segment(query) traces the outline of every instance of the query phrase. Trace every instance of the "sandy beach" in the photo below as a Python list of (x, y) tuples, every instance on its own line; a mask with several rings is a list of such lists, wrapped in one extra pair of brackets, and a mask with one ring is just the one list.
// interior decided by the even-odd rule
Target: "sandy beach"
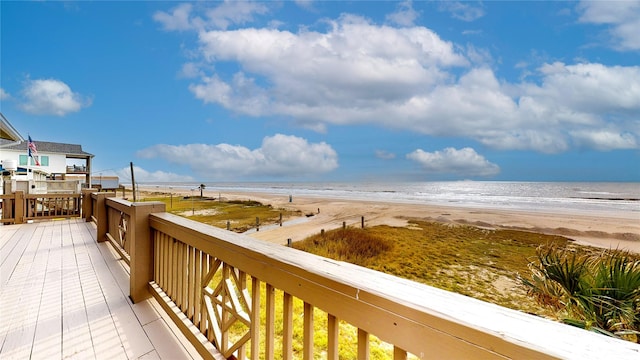
[[(301, 211), (303, 215), (299, 218), (286, 219), (282, 227), (277, 225), (261, 227), (259, 231), (251, 231), (247, 234), (258, 239), (281, 244), (286, 244), (288, 240), (297, 241), (319, 232), (323, 229), (328, 230), (340, 227), (345, 223), (349, 226), (361, 226), (363, 216), (365, 226), (385, 225), (401, 227), (408, 226), (411, 219), (435, 221), (446, 223), (471, 225), (486, 228), (498, 228), (522, 230), (566, 236), (580, 244), (604, 248), (622, 249), (640, 253), (640, 214), (625, 213), (617, 214), (572, 214), (564, 212), (541, 212), (470, 208), (455, 206), (440, 206), (436, 205), (322, 198), (311, 196), (293, 196), (291, 203), (288, 195), (251, 192), (223, 192), (213, 189), (205, 189), (203, 195), (207, 197), (219, 197), (231, 200), (255, 200), (274, 207)], [(169, 188), (140, 186), (142, 192), (170, 193), (186, 196), (192, 195), (191, 191), (177, 191)]]

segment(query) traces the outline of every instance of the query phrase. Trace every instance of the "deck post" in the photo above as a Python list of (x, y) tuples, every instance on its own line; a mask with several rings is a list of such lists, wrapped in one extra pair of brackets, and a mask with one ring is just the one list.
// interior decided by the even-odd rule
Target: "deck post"
[(25, 195), (24, 191), (14, 191), (14, 224), (22, 224), (25, 222), (26, 212)]
[(148, 283), (153, 279), (154, 251), (152, 234), (149, 222), (149, 214), (161, 212), (165, 212), (165, 206), (164, 202), (154, 201), (152, 202), (142, 202), (132, 203), (131, 208), (130, 221), (131, 231), (129, 255), (130, 255), (130, 297), (134, 304), (151, 297)]
[(92, 209), (92, 215), (96, 220), (96, 226), (97, 230), (96, 235), (97, 242), (103, 242), (107, 240), (108, 224), (108, 213), (106, 205), (106, 197), (115, 197), (115, 194), (108, 192), (98, 192), (91, 195), (92, 199), (95, 199), (95, 208)]
[(98, 191), (96, 190), (98, 189), (83, 189), (82, 192), (82, 212), (81, 216), (85, 219), (86, 223), (91, 221), (92, 211), (92, 201), (91, 194)]

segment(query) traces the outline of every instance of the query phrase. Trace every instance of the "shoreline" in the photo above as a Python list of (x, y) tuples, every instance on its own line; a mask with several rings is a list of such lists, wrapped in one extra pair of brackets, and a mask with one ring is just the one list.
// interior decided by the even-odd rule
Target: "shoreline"
[[(365, 226), (387, 225), (397, 227), (407, 227), (410, 220), (421, 220), (494, 229), (509, 229), (564, 236), (574, 240), (577, 244), (608, 249), (628, 250), (640, 254), (640, 220), (635, 214), (587, 213), (573, 213), (566, 211), (543, 211), (515, 210), (449, 205), (421, 204), (406, 202), (397, 202), (323, 197), (307, 195), (294, 195), (291, 202), (288, 195), (252, 191), (248, 192), (235, 191), (224, 192), (204, 188), (203, 196), (217, 198), (220, 193), (223, 199), (234, 200), (255, 200), (274, 207), (301, 211), (303, 216), (313, 214), (304, 221), (291, 219), (282, 226), (270, 226), (247, 234), (255, 238), (275, 243), (286, 244), (288, 240), (298, 241), (324, 230), (339, 228), (345, 222), (347, 226), (361, 226), (363, 216)], [(172, 194), (182, 196), (200, 195), (200, 192), (159, 186), (140, 186), (139, 191), (151, 194)]]

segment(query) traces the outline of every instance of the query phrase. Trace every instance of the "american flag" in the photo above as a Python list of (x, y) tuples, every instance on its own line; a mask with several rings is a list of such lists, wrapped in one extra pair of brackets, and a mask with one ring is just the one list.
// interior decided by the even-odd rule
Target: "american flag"
[(35, 144), (32, 140), (30, 136), (28, 136), (28, 156), (34, 159), (36, 165), (39, 166), (40, 166), (40, 164), (38, 158), (37, 149)]

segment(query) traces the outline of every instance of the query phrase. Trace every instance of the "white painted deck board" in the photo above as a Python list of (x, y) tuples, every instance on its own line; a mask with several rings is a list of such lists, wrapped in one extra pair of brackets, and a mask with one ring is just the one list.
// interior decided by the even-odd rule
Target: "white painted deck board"
[(42, 243), (42, 229), (37, 229), (32, 232), (32, 237), (28, 239), (22, 238), (23, 243), (14, 249), (21, 249), (21, 256), (15, 260), (15, 266), (8, 279), (21, 283), (20, 287), (7, 284), (2, 290), (11, 291), (13, 297), (4, 300), (10, 308), (3, 311), (3, 328), (7, 335), (3, 338), (2, 349), (9, 349), (8, 356), (15, 358), (29, 358), (31, 340), (34, 335), (36, 326), (40, 295), (44, 282), (44, 273), (42, 269), (46, 259), (43, 259), (44, 251), (38, 251)]
[(4, 248), (9, 242), (9, 241), (13, 236), (17, 230), (17, 228), (7, 228), (0, 232), (0, 249), (4, 249)]
[(128, 296), (128, 269), (106, 243), (95, 243), (95, 226), (81, 219), (61, 220), (29, 224), (0, 226), (0, 272), (0, 359), (182, 359), (199, 358), (197, 352), (175, 328), (153, 299), (133, 305)]
[[(16, 269), (16, 267), (22, 256), (33, 235), (33, 233), (37, 227), (35, 226), (26, 226), (34, 224), (26, 224), (24, 231), (16, 231), (8, 241), (7, 244), (0, 249), (0, 290), (4, 287), (9, 278)], [(7, 226), (2, 226), (3, 230)]]
[(60, 335), (62, 327), (62, 229), (59, 227), (55, 227), (56, 223), (52, 223), (45, 235), (48, 239), (48, 253), (45, 274), (45, 280), (41, 296), (36, 331), (33, 341), (32, 354), (32, 359), (57, 359), (62, 357), (62, 338)]
[(75, 246), (71, 237), (70, 229), (66, 225), (62, 229), (62, 247), (70, 251), (63, 251), (62, 276), (63, 318), (62, 349), (64, 358), (90, 358), (94, 357), (93, 348), (91, 341), (90, 332), (80, 279), (80, 272), (85, 270), (77, 260), (83, 256), (79, 249)]

